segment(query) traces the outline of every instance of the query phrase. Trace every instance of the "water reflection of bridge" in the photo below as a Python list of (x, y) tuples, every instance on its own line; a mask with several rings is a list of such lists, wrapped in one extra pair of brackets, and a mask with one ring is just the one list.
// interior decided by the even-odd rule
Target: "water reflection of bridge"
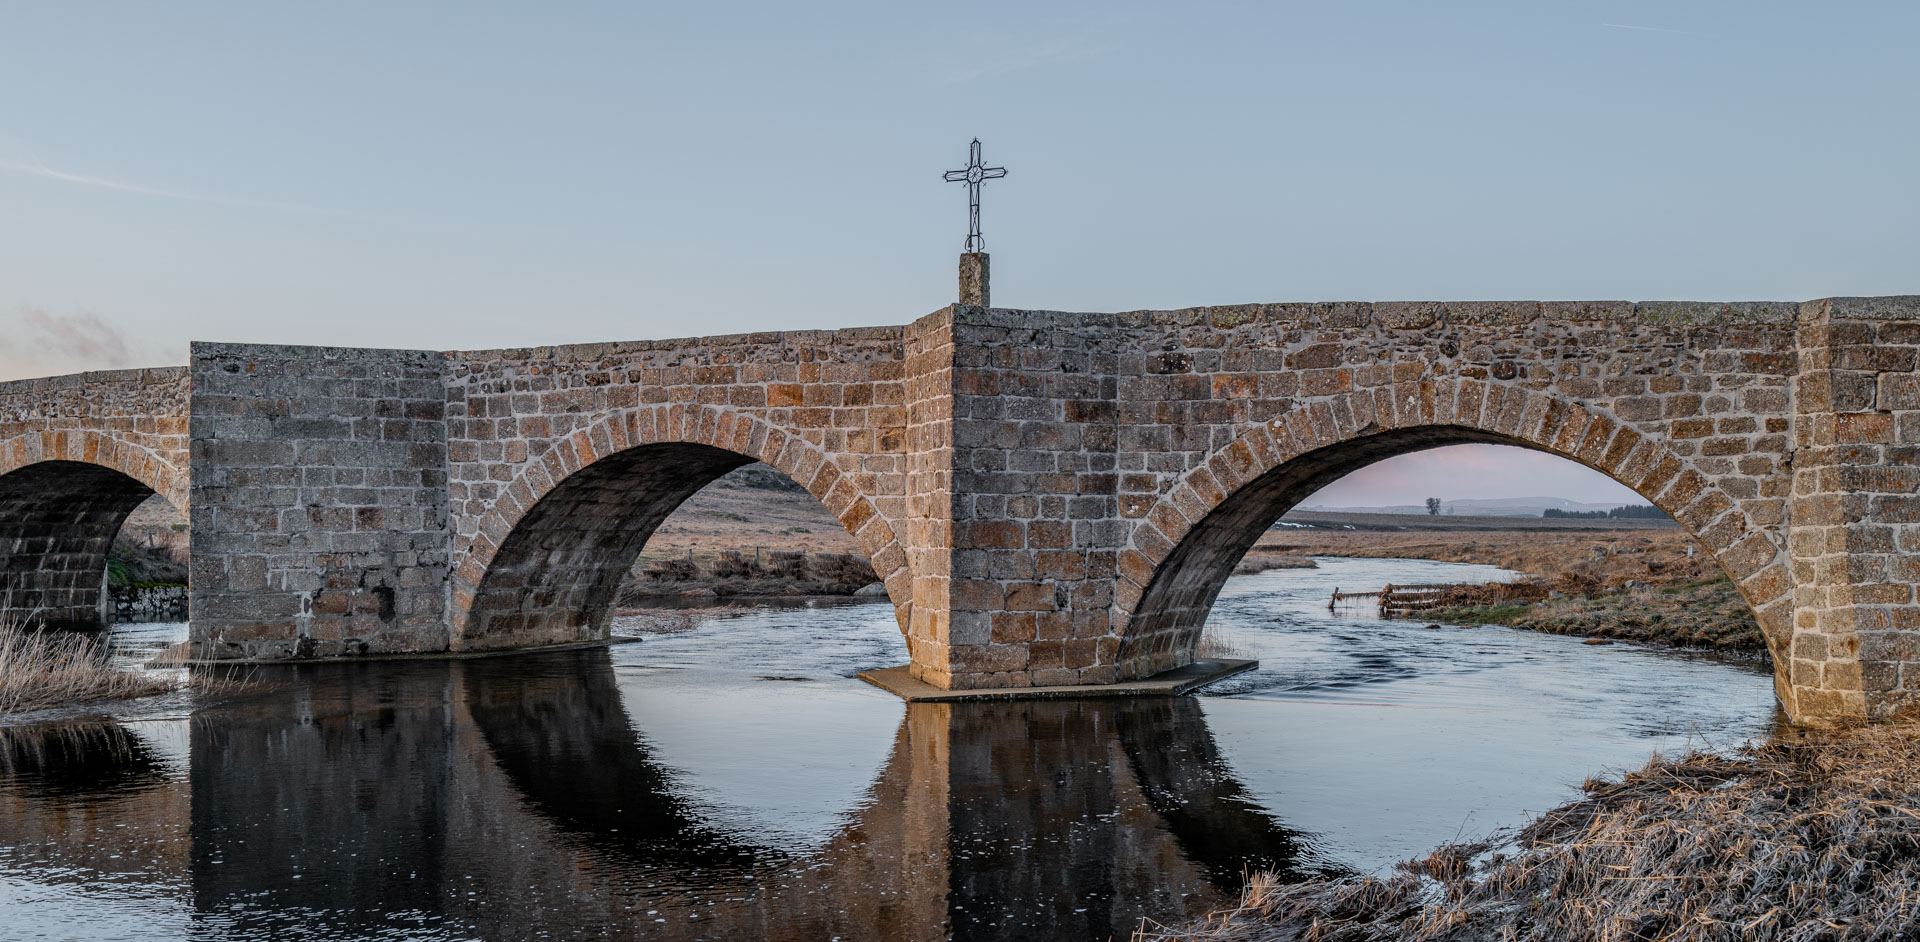
[(645, 872), (671, 866), (721, 896), (756, 895), (750, 903), (701, 916), (735, 920), (738, 933), (936, 938), (1078, 935), (1101, 937), (1147, 913), (1164, 915), (1235, 890), (1248, 865), (1287, 868), (1301, 863), (1301, 841), (1247, 801), (1208, 736), (1198, 703), (1190, 698), (909, 705), (886, 764), (861, 811), (825, 847), (799, 857), (720, 830), (686, 804), (621, 710), (604, 651), (566, 655), (583, 666), (555, 676), (469, 663), (464, 673), (466, 708), (506, 778), (543, 819), (621, 865)]
[[(607, 651), (586, 651), (456, 664), (322, 664), (298, 669), (298, 680), (196, 716), (191, 749), (191, 859), (186, 877), (196, 914), (236, 936), (269, 934), (320, 919), (346, 935), (436, 926), (486, 937), (851, 938), (930, 939), (1125, 935), (1143, 914), (1166, 918), (1218, 903), (1235, 889), (1245, 867), (1308, 867), (1304, 843), (1250, 802), (1217, 753), (1197, 702), (1190, 699), (908, 705), (884, 767), (838, 831), (812, 847), (763, 835), (716, 816), (628, 719)], [(80, 863), (88, 834), (47, 835), (49, 862)], [(0, 806), (31, 818), (38, 803), (26, 789), (4, 787)]]

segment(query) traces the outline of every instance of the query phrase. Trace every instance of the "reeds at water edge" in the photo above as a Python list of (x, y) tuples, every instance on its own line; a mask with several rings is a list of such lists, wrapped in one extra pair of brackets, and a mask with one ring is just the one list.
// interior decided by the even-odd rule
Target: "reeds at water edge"
[(80, 633), (28, 628), (14, 622), (0, 622), (0, 716), (56, 707), (135, 698), (169, 692), (184, 685), (182, 679), (143, 671), (129, 671), (114, 667), (108, 647), (102, 640)]

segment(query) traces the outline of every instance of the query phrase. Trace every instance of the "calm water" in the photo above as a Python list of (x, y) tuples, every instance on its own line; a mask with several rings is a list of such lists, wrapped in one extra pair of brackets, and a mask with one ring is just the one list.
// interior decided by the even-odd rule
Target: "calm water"
[[(1263, 667), (1192, 698), (909, 706), (852, 678), (856, 669), (904, 660), (887, 605), (765, 609), (607, 650), (462, 661), (337, 664), (262, 670), (248, 694), (196, 709), (183, 694), (114, 708), (106, 722), (71, 719), (0, 729), (0, 939), (739, 939), (1124, 939), (1144, 916), (1168, 921), (1224, 903), (1250, 867), (1300, 874), (1373, 870), (1451, 839), (1511, 825), (1573, 796), (1581, 778), (1691, 744), (1728, 745), (1768, 730), (1776, 718), (1765, 667), (1490, 628), (1432, 628), (1327, 612), (1330, 590), (1506, 577), (1498, 568), (1396, 560), (1323, 560), (1323, 569), (1276, 571), (1233, 580), (1215, 610), (1213, 626)], [(123, 632), (135, 648), (180, 638), (183, 626), (137, 626)]]

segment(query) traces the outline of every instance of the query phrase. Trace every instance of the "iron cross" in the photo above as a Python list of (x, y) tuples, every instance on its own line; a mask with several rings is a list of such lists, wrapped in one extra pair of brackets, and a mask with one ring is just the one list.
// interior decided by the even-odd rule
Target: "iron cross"
[(980, 224), (980, 191), (983, 180), (1003, 178), (1008, 174), (1004, 167), (987, 167), (983, 165), (981, 142), (975, 138), (970, 145), (968, 166), (963, 170), (948, 171), (944, 175), (945, 180), (951, 182), (965, 182), (968, 187), (970, 215), (969, 231), (964, 250), (969, 253), (983, 252), (984, 244)]

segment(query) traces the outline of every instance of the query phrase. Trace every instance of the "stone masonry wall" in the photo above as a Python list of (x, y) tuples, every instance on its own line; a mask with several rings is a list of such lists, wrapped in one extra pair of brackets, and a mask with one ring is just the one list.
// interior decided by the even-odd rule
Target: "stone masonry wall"
[(955, 463), (953, 412), (954, 343), (952, 311), (948, 308), (922, 318), (906, 328), (904, 394), (906, 406), (906, 508), (900, 526), (909, 570), (910, 615), (903, 626), (908, 633), (911, 675), (942, 688), (951, 687), (950, 608), (954, 509), (953, 474)]
[(1117, 681), (1118, 639), (1112, 628), (1115, 562), (1130, 524), (1118, 514), (1115, 439), (1118, 351), (1124, 340), (1111, 315), (1071, 315), (956, 308), (953, 320), (953, 526), (950, 675), (953, 688), (1036, 686)]
[(449, 546), (444, 356), (433, 352), (195, 343), (192, 350), (191, 638), (198, 658), (276, 658), (445, 650), (448, 643), (446, 602)]
[(1897, 714), (1920, 706), (1920, 604), (1914, 593), (1920, 578), (1920, 430), (1920, 298), (1838, 298), (1804, 304), (1799, 319), (1800, 373), (1795, 382), (1795, 451), (1790, 539), (1793, 574), (1793, 632), (1786, 658), (1776, 652), (1776, 664), (1798, 694), (1797, 713), (1819, 716)]

